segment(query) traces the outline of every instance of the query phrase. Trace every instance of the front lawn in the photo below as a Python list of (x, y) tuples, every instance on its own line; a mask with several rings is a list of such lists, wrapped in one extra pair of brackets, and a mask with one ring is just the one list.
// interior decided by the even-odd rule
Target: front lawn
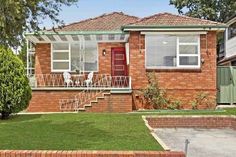
[(66, 114), (56, 114), (34, 115), (19, 115), (11, 117), (11, 119), (2, 121), (0, 119), (0, 149), (34, 150), (38, 149), (43, 150), (163, 150), (162, 148), (151, 135), (150, 132), (144, 124), (144, 122), (141, 117), (143, 115), (236, 115), (236, 109), (224, 109), (226, 110), (206, 111), (208, 110), (198, 111), (167, 111), (159, 110), (148, 112), (140, 112), (132, 114), (102, 114), (88, 113)]
[(150, 134), (149, 130), (146, 127), (140, 115), (120, 114), (93, 114), (79, 113), (77, 114), (62, 114), (40, 115), (23, 115), (13, 116), (10, 120), (0, 121), (0, 149), (11, 149), (24, 150), (22, 149), (33, 150), (37, 149), (44, 150), (162, 150), (161, 146), (160, 146)]

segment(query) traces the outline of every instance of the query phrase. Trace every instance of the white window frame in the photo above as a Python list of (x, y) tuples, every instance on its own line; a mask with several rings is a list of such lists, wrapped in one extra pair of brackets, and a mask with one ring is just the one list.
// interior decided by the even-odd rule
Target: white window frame
[[(171, 67), (165, 66), (147, 66), (147, 42), (146, 33), (145, 38), (145, 68), (148, 69), (200, 69), (201, 67), (201, 59), (200, 38), (200, 34), (183, 34), (185, 35), (176, 34), (176, 66)], [(197, 45), (198, 47), (198, 53), (196, 54), (180, 54), (179, 50), (179, 46), (181, 45)], [(180, 57), (198, 57), (198, 65), (179, 65)], [(196, 35), (198, 37), (197, 42), (189, 43), (185, 43), (181, 42), (180, 44), (179, 39), (179, 37), (182, 36), (193, 36), (191, 35)], [(163, 35), (169, 35), (168, 33), (164, 34), (163, 32)], [(159, 34), (154, 34), (157, 35), (161, 35)]]
[[(64, 44), (68, 44), (68, 49), (66, 50), (54, 50), (53, 48), (53, 44), (61, 44), (59, 43), (51, 43), (51, 71), (54, 72), (58, 72), (71, 71), (71, 60), (70, 62), (71, 58), (70, 60), (71, 56), (70, 45), (69, 43), (61, 43)], [(62, 52), (68, 52), (69, 58), (68, 60), (56, 60), (52, 57), (55, 56), (52, 54), (56, 53), (60, 53)], [(53, 64), (54, 63), (65, 63), (63, 62), (68, 62), (69, 64), (69, 68), (67, 69), (54, 69)]]
[[(200, 64), (201, 66), (200, 62), (201, 58), (200, 60), (201, 56), (200, 51), (200, 35), (198, 35), (197, 38), (197, 42), (191, 42), (193, 43), (187, 42), (189, 43), (180, 42), (179, 39), (180, 36), (177, 36), (177, 54), (176, 56), (177, 68), (200, 68)], [(180, 53), (179, 49), (180, 45), (198, 46), (198, 50), (197, 54), (180, 54)], [(180, 57), (198, 57), (198, 64), (196, 65), (180, 65)]]
[[(71, 44), (77, 43), (79, 42), (51, 42), (51, 72), (63, 72), (67, 71), (70, 72), (74, 72), (76, 71), (72, 71), (71, 68)], [(53, 53), (56, 52), (69, 52), (69, 59), (67, 60), (54, 60), (53, 57)], [(56, 62), (69, 62), (69, 68), (67, 69), (54, 69), (53, 67), (53, 63)], [(68, 44), (69, 48), (68, 50), (53, 50), (53, 44), (61, 44), (59, 43), (64, 44)], [(97, 70), (95, 71), (92, 72), (97, 72), (99, 71), (99, 51), (98, 44), (96, 41), (97, 55)], [(84, 72), (88, 73), (86, 72), (90, 72), (92, 71), (84, 71)], [(85, 49), (86, 51), (86, 48)]]

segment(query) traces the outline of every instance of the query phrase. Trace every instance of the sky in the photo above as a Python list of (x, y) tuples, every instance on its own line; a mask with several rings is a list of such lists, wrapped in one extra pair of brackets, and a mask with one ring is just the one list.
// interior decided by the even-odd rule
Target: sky
[[(110, 13), (115, 11), (127, 13), (126, 14), (142, 17), (149, 16), (157, 13), (164, 12), (168, 12), (178, 14), (177, 9), (173, 8), (175, 7), (169, 5), (169, 0), (80, 0), (78, 1), (77, 6), (73, 6), (67, 7), (68, 6), (63, 6), (59, 18), (63, 20), (64, 20), (65, 24), (67, 24), (80, 21), (81, 20), (94, 17), (99, 16), (105, 13)], [(42, 27), (51, 28), (52, 26), (51, 21), (48, 19), (44, 20), (43, 20), (41, 25)]]

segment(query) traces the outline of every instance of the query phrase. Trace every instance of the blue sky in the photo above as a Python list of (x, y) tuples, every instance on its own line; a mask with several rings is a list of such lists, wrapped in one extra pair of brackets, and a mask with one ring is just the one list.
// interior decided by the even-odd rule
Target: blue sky
[[(121, 11), (127, 14), (134, 15), (134, 16), (143, 17), (147, 16), (161, 12), (165, 12), (176, 13), (177, 15), (177, 9), (173, 8), (175, 7), (169, 5), (169, 0), (79, 0), (78, 4), (77, 2), (77, 7), (75, 6), (67, 7), (63, 6), (62, 11), (60, 14), (60, 19), (64, 20), (66, 24), (79, 21), (85, 19), (95, 17), (101, 15), (105, 13), (108, 13), (116, 11)], [(50, 28), (52, 25), (49, 19), (45, 20), (44, 20), (41, 26), (45, 26), (46, 28)]]

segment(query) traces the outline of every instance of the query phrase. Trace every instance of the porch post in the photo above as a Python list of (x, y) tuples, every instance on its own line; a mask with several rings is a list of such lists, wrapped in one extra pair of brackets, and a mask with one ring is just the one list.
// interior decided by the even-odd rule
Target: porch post
[(29, 75), (29, 43), (28, 39), (26, 39), (27, 51), (27, 62), (26, 71), (28, 77)]

